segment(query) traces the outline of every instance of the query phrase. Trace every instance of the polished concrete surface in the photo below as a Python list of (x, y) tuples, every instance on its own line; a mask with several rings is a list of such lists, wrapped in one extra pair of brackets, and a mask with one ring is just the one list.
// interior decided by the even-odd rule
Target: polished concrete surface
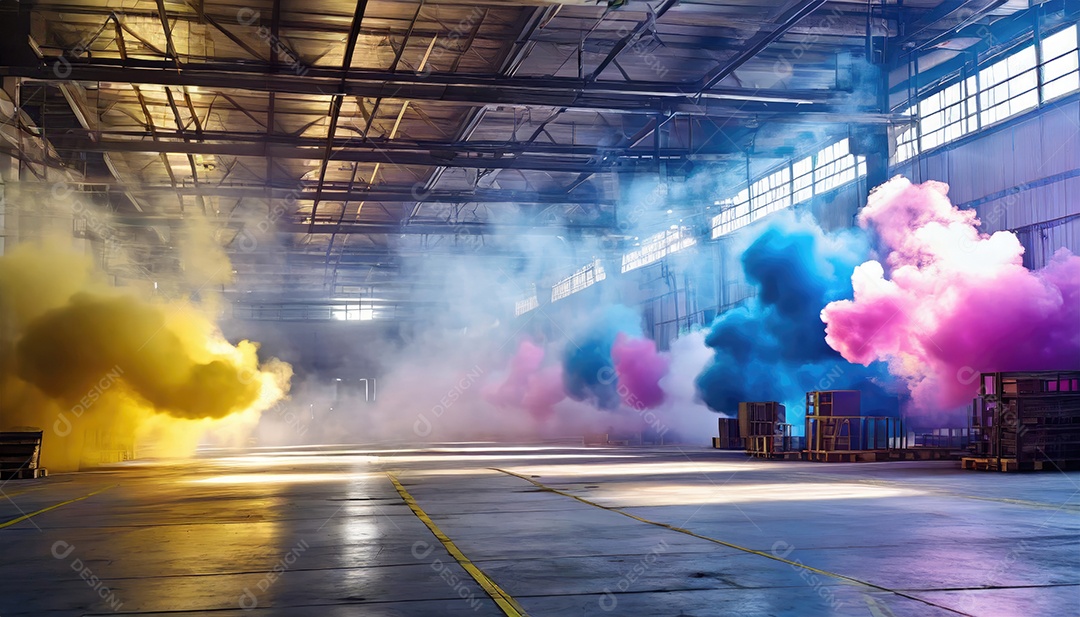
[[(41, 481), (8, 481), (0, 489), (0, 616), (107, 614), (339, 616), (508, 615), (449, 552), (393, 485), (391, 475), (464, 559), (533, 617), (598, 615), (669, 616), (1080, 616), (1080, 473), (1003, 474), (962, 471), (956, 461), (831, 464), (756, 460), (702, 448), (588, 448), (451, 444), (424, 449), (351, 446), (204, 453), (199, 460), (180, 463), (135, 463), (100, 472), (56, 475)], [(64, 504), (13, 524), (5, 523), (58, 504)]]

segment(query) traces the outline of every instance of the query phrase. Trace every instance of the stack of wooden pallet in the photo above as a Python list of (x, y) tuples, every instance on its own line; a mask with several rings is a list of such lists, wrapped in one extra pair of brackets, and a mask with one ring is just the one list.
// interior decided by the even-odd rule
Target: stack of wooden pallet
[(971, 456), (963, 459), (963, 468), (1008, 471), (1080, 467), (1080, 371), (1049, 371), (1045, 372), (1010, 372), (984, 373), (980, 375), (980, 393), (973, 403), (972, 423)]
[(789, 453), (798, 454), (793, 448), (790, 424), (786, 424), (786, 410), (784, 405), (775, 401), (741, 402), (739, 406), (739, 427), (741, 434), (745, 436), (747, 454), (769, 458), (778, 457)]
[(719, 437), (713, 437), (713, 447), (718, 449), (733, 450), (743, 450), (745, 447), (745, 442), (740, 433), (739, 419), (735, 418), (718, 418), (718, 427)]
[(0, 480), (37, 478), (47, 475), (47, 471), (40, 466), (40, 455), (43, 435), (42, 431), (12, 431), (8, 432), (0, 432)]

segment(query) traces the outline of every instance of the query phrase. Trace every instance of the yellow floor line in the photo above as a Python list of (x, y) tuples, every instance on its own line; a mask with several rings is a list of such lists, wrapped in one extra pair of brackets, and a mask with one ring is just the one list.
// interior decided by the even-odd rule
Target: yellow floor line
[(429, 529), (455, 559), (472, 577), (484, 590), (508, 617), (529, 617), (524, 609), (481, 570), (473, 564), (437, 526), (393, 474), (387, 473), (389, 478), (402, 498), (412, 511)]
[(0, 529), (8, 527), (29, 519), (35, 516), (61, 507), (75, 502), (80, 501), (101, 493), (118, 485), (111, 485), (106, 487), (79, 497), (75, 498), (55, 504), (28, 514), (25, 514), (14, 519), (0, 523)]
[(818, 574), (847, 582), (890, 593), (966, 617), (972, 617), (970, 614), (946, 607), (902, 592), (844, 575), (816, 568), (797, 561), (793, 561), (773, 554), (745, 547), (707, 536), (676, 526), (643, 518), (617, 508), (606, 506), (548, 486), (521, 474), (497, 468), (490, 468), (495, 471), (524, 480), (543, 490), (576, 500), (587, 505), (625, 516), (640, 522), (663, 528), (734, 549), (763, 557)]

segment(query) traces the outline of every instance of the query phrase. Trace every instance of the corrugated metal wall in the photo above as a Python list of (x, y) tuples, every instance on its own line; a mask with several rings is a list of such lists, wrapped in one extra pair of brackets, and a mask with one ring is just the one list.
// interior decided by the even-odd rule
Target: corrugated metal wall
[(1005, 229), (1015, 230), (1026, 250), (1025, 265), (1030, 268), (1043, 267), (1057, 249), (1064, 247), (1075, 253), (1080, 253), (1080, 111), (1080, 101), (1072, 100), (1039, 111), (1012, 123), (1008, 123), (896, 167), (891, 173), (904, 175), (915, 181), (939, 180), (950, 184), (950, 197), (957, 206), (975, 208), (982, 222), (982, 230), (989, 233)]

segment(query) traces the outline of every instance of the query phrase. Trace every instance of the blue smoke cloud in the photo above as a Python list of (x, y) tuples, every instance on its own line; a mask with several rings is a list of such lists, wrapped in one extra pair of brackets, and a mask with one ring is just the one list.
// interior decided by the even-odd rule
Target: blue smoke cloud
[(851, 278), (854, 268), (871, 256), (868, 238), (856, 229), (827, 234), (811, 218), (784, 211), (770, 217), (767, 223), (747, 230), (755, 236), (742, 255), (741, 263), (748, 282), (757, 288), (757, 295), (747, 303), (717, 316), (704, 343), (715, 351), (713, 360), (695, 380), (700, 396), (712, 410), (734, 415), (740, 402), (774, 400), (785, 403), (795, 433), (801, 433), (806, 391), (852, 389), (861, 390), (863, 415), (897, 415), (898, 401), (885, 366), (880, 362), (867, 367), (850, 364), (827, 345), (820, 312), (830, 301), (852, 297)]
[(594, 317), (582, 333), (568, 341), (564, 354), (563, 363), (564, 387), (568, 395), (575, 400), (589, 402), (601, 409), (616, 409), (620, 403), (620, 397), (617, 391), (617, 380), (613, 379), (614, 371), (611, 350), (617, 336), (621, 332), (634, 337), (642, 337), (641, 318), (637, 312), (623, 305), (612, 305)]

